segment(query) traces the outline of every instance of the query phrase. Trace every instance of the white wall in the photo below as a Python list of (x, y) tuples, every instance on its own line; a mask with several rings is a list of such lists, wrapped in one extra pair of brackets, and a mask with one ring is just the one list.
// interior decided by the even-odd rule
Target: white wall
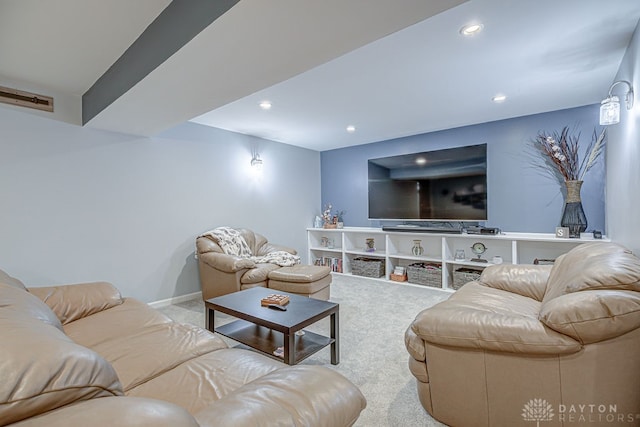
[[(606, 207), (607, 228), (609, 236), (616, 242), (623, 244), (636, 254), (640, 254), (640, 28), (639, 24), (624, 57), (615, 80), (626, 80), (632, 83), (635, 90), (635, 103), (633, 108), (628, 112), (621, 102), (621, 119), (619, 124), (608, 126), (607, 160)], [(617, 85), (613, 93), (623, 99), (625, 85)]]
[(53, 103), (54, 111), (50, 112), (7, 104), (0, 104), (3, 109), (7, 109), (41, 117), (50, 118), (77, 125), (82, 125), (82, 100), (80, 95), (72, 95), (52, 90), (50, 88), (29, 82), (13, 79), (0, 75), (0, 86), (34, 93), (45, 96), (53, 97)]
[[(39, 117), (0, 106), (0, 268), (31, 286), (99, 280), (111, 281), (125, 294), (149, 302), (199, 291), (197, 264), (193, 256), (195, 236), (219, 225), (253, 228), (271, 241), (294, 247), (304, 256), (306, 245), (306, 229), (320, 209), (320, 161), (318, 152), (189, 123), (177, 127), (156, 138), (144, 138), (89, 129)], [(251, 149), (257, 149), (265, 163), (261, 179), (254, 179), (250, 172)]]

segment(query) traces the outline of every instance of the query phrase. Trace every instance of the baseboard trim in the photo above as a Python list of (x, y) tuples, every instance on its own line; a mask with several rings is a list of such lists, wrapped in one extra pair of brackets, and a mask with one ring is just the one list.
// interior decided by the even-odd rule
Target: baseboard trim
[(193, 293), (179, 296), (161, 300), (148, 303), (152, 308), (160, 308), (179, 303), (202, 298), (202, 292), (195, 292)]

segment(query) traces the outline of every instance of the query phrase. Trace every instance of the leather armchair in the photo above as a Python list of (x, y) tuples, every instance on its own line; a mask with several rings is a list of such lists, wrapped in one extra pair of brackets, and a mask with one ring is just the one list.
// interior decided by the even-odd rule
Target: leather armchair
[[(204, 300), (257, 286), (267, 287), (269, 272), (281, 268), (277, 265), (269, 263), (256, 263), (252, 260), (225, 254), (221, 247), (211, 238), (204, 234), (196, 239), (196, 248), (202, 294)], [(295, 249), (269, 243), (265, 237), (248, 229), (237, 229), (245, 240), (255, 256), (263, 256), (275, 251), (285, 251), (295, 255), (298, 253)]]
[[(448, 425), (463, 426), (532, 425), (530, 421), (545, 421), (544, 426), (576, 425), (570, 423), (614, 420), (623, 424), (640, 412), (640, 271), (640, 260), (623, 247), (612, 243), (591, 243), (578, 246), (556, 260), (553, 266), (515, 265), (487, 266), (477, 282), (467, 283), (447, 300), (419, 313), (405, 334), (410, 370), (417, 380), (418, 395), (423, 406), (433, 417)], [(551, 412), (539, 411), (541, 405)]]

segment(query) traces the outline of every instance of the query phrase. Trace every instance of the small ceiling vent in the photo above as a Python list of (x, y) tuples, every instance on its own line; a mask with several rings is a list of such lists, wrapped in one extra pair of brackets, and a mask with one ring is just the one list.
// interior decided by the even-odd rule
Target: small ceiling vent
[(30, 108), (51, 112), (53, 112), (53, 98), (51, 97), (41, 95), (0, 86), (0, 102)]

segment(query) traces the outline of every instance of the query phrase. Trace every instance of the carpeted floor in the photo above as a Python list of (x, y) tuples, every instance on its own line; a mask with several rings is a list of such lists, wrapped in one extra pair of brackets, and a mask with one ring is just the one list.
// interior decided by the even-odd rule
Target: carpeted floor
[[(305, 360), (302, 364), (323, 365), (336, 369), (360, 388), (367, 400), (367, 406), (355, 425), (362, 427), (382, 427), (386, 426), (421, 427), (444, 426), (432, 419), (418, 401), (415, 380), (407, 368), (408, 354), (404, 345), (404, 332), (419, 311), (448, 298), (448, 293), (427, 288), (374, 281), (352, 276), (334, 275), (331, 291), (331, 300), (340, 304), (340, 363), (336, 366), (330, 364), (330, 351), (328, 347)], [(174, 320), (204, 326), (204, 304), (199, 299), (159, 309)], [(329, 319), (324, 319), (306, 329), (327, 335), (329, 331)], [(216, 319), (223, 319), (216, 314)], [(229, 345), (235, 344), (228, 340)]]

